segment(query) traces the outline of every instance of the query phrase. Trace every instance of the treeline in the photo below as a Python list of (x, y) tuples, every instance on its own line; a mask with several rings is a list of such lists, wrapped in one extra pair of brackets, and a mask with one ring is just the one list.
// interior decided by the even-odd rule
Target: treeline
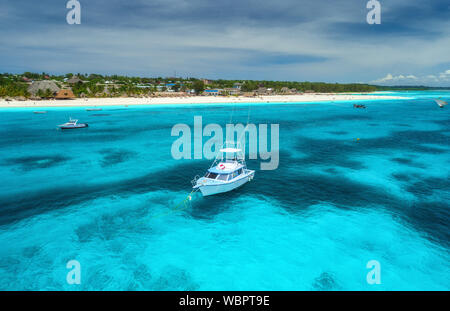
[(78, 83), (71, 86), (73, 92), (75, 96), (80, 97), (84, 96), (89, 97), (97, 97), (101, 96), (116, 97), (125, 95), (132, 96), (144, 95), (157, 91), (153, 88), (140, 88), (133, 84), (128, 83), (126, 84), (117, 84), (120, 86), (110, 85), (98, 85), (97, 82), (92, 82), (90, 81), (86, 83)]
[(314, 82), (293, 82), (271, 81), (245, 81), (242, 85), (241, 89), (245, 92), (250, 92), (256, 90), (261, 87), (268, 88), (272, 88), (276, 92), (280, 92), (283, 88), (294, 89), (298, 91), (303, 92), (312, 91), (320, 93), (328, 93), (351, 92), (372, 92), (377, 91), (377, 87), (375, 86), (364, 84), (346, 84)]
[(415, 91), (434, 90), (449, 90), (450, 88), (450, 87), (437, 87), (417, 86), (377, 86), (378, 90), (381, 91)]
[(9, 78), (2, 76), (4, 75), (0, 75), (0, 97), (23, 97), (27, 98), (31, 96), (30, 95), (27, 90), (28, 86), (26, 83), (22, 83), (17, 81), (8, 79)]
[[(212, 89), (216, 88), (220, 89), (231, 88), (239, 86), (242, 92), (252, 92), (261, 88), (272, 89), (275, 94), (287, 89), (299, 92), (333, 93), (354, 92), (394, 91), (409, 90), (422, 90), (439, 89), (421, 86), (403, 86), (391, 87), (352, 83), (348, 84), (313, 82), (275, 81), (240, 80), (206, 80), (194, 78), (166, 77), (132, 77), (117, 75), (109, 75), (73, 73), (69, 73), (62, 75), (52, 75), (44, 72), (40, 73), (26, 72), (22, 74), (0, 74), (0, 97), (31, 97), (27, 91), (30, 81), (53, 80), (60, 88), (64, 83), (64, 81), (76, 76), (84, 82), (70, 85), (76, 97), (86, 96), (90, 97), (107, 96), (120, 96), (125, 95), (129, 96), (149, 94), (170, 89), (175, 92), (194, 89), (198, 95), (206, 88)], [(45, 97), (46, 94), (39, 94)]]

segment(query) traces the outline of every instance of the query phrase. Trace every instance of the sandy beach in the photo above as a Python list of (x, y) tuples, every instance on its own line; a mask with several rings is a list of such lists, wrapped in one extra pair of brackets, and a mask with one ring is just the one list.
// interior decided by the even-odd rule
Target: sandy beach
[(188, 104), (240, 103), (271, 103), (294, 102), (313, 102), (336, 101), (348, 101), (371, 100), (383, 99), (387, 100), (402, 99), (408, 99), (404, 97), (389, 96), (371, 95), (330, 94), (306, 94), (304, 95), (279, 95), (251, 97), (226, 97), (204, 96), (174, 97), (138, 98), (92, 98), (68, 100), (47, 100), (35, 101), (31, 100), (23, 101), (7, 101), (0, 98), (0, 108), (31, 107), (73, 107), (118, 106), (125, 105), (129, 106), (136, 105), (165, 105)]

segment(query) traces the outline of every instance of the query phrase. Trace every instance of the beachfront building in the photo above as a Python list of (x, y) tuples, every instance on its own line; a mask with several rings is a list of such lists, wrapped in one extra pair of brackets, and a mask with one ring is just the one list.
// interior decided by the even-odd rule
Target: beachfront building
[(217, 96), (222, 94), (223, 90), (219, 89), (208, 89), (204, 91), (203, 94), (209, 96)]
[(240, 89), (234, 88), (225, 88), (222, 93), (223, 95), (227, 95), (236, 96), (240, 95), (241, 93)]
[(281, 94), (288, 95), (297, 94), (297, 90), (295, 88), (289, 89), (288, 87), (285, 87), (281, 88), (280, 92)]
[(258, 95), (268, 95), (272, 93), (272, 89), (263, 87), (260, 87), (254, 92)]
[(62, 100), (74, 99), (75, 97), (75, 96), (71, 90), (66, 89), (62, 89), (56, 94), (55, 99)]
[(176, 85), (176, 83), (166, 83), (166, 85), (165, 85), (168, 91), (169, 89), (169, 91), (172, 90)]
[(78, 76), (74, 76), (66, 81), (68, 82), (66, 83), (72, 84), (83, 83), (83, 82)]
[(203, 80), (204, 85), (209, 85), (213, 83), (213, 81), (212, 80), (204, 79)]
[(290, 93), (290, 89), (287, 87), (283, 87), (282, 89), (281, 87), (280, 93), (283, 94), (289, 94)]
[(50, 92), (51, 96), (55, 96), (60, 90), (60, 88), (52, 81), (35, 81), (28, 87), (27, 91), (34, 96), (38, 95), (38, 93), (41, 94), (45, 94), (46, 92)]
[(139, 84), (135, 86), (138, 88), (145, 89), (149, 89), (153, 87), (151, 84)]

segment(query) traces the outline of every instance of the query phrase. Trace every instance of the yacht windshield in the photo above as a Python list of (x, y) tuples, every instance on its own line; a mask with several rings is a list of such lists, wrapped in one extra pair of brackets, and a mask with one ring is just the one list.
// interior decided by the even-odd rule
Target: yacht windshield
[(220, 174), (218, 178), (217, 178), (218, 180), (227, 181), (229, 174)]
[(215, 178), (219, 175), (218, 174), (212, 173), (208, 173), (210, 172), (206, 173), (205, 177), (208, 178), (213, 179), (217, 179)]

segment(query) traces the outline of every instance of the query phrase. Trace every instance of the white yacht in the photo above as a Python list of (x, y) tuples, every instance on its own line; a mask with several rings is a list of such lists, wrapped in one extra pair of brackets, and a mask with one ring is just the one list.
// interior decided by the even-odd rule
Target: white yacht
[(255, 171), (247, 169), (245, 161), (245, 156), (241, 149), (235, 148), (227, 148), (225, 144), (225, 148), (221, 149), (213, 164), (204, 177), (196, 177), (193, 181), (193, 189), (199, 189), (203, 196), (208, 196), (231, 191), (243, 185), (254, 178)]
[(64, 130), (65, 129), (73, 129), (84, 128), (88, 127), (88, 124), (82, 123), (78, 123), (78, 120), (70, 118), (69, 122), (66, 123), (58, 126), (59, 128)]

